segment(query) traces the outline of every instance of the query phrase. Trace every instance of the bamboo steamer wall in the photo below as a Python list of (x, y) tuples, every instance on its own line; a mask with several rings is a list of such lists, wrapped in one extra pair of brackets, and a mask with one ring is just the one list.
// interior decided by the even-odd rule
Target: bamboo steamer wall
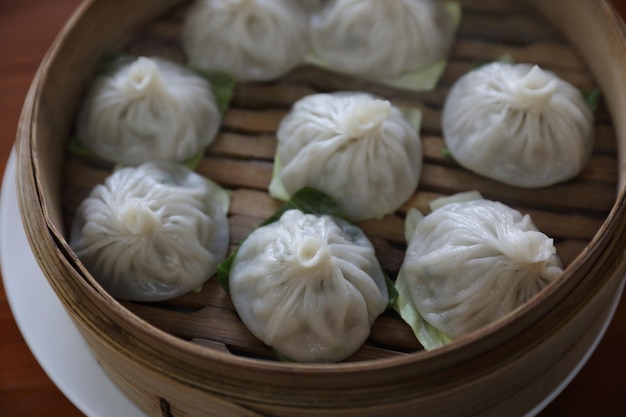
[[(433, 352), (422, 351), (407, 327), (391, 312), (378, 318), (367, 344), (345, 363), (326, 365), (289, 364), (270, 360), (270, 352), (240, 324), (226, 295), (212, 279), (200, 293), (184, 296), (163, 306), (116, 302), (97, 284), (68, 247), (65, 231), (75, 208), (91, 187), (104, 179), (112, 167), (65, 152), (81, 97), (93, 77), (99, 58), (110, 51), (151, 52), (182, 60), (176, 40), (181, 16), (189, 2), (170, 0), (136, 0), (132, 2), (90, 0), (82, 5), (47, 55), (31, 87), (20, 122), (17, 145), (19, 202), (29, 241), (45, 275), (105, 370), (124, 391), (152, 416), (182, 416), (443, 416), (524, 415), (557, 387), (577, 365), (596, 340), (623, 285), (625, 240), (624, 198), (626, 137), (626, 101), (626, 45), (620, 23), (607, 2), (587, 0), (561, 1), (463, 0), (463, 19), (448, 67), (437, 89), (429, 93), (409, 94), (302, 67), (277, 83), (239, 84), (218, 141), (207, 151), (198, 171), (234, 190), (230, 219), (232, 242), (238, 242), (279, 205), (265, 193), (275, 146), (274, 129), (293, 101), (311, 92), (361, 88), (387, 96), (393, 101), (422, 107), (425, 165), (422, 180), (411, 202), (421, 207), (439, 195), (474, 189), (530, 213), (539, 227), (554, 238), (567, 269), (563, 277), (518, 311), (490, 326)], [(580, 88), (600, 87), (603, 96), (596, 123), (596, 144), (590, 165), (573, 182), (530, 192), (508, 187), (471, 175), (441, 156), (440, 109), (450, 84), (477, 62), (495, 59), (507, 52), (517, 61), (534, 62), (554, 71)], [(372, 238), (386, 270), (396, 271), (401, 261), (402, 219), (406, 207), (384, 220), (359, 224)]]

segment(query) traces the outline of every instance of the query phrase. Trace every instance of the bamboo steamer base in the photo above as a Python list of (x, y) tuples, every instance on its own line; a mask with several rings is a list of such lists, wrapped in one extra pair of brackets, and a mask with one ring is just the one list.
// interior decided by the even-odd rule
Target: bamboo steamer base
[[(477, 189), (486, 197), (501, 201), (530, 214), (539, 228), (554, 239), (559, 254), (566, 267), (580, 254), (597, 232), (614, 204), (617, 186), (616, 144), (610, 116), (605, 107), (598, 109), (596, 126), (597, 146), (589, 164), (575, 181), (542, 189), (521, 189), (500, 184), (467, 172), (445, 155), (441, 129), (441, 108), (451, 83), (478, 64), (509, 54), (517, 61), (536, 62), (560, 74), (581, 89), (597, 88), (595, 81), (579, 55), (548, 22), (524, 6), (517, 5), (508, 10), (477, 3), (465, 6), (465, 15), (447, 67), (437, 88), (431, 92), (413, 93), (330, 73), (308, 66), (297, 69), (276, 82), (238, 84), (229, 110), (225, 113), (220, 134), (206, 153), (197, 171), (232, 190), (232, 203), (229, 214), (231, 241), (235, 245), (245, 239), (258, 224), (277, 210), (281, 203), (268, 195), (267, 190), (271, 178), (276, 144), (274, 134), (280, 121), (295, 101), (308, 94), (338, 90), (366, 90), (389, 98), (398, 105), (422, 110), (424, 115), (422, 133), (424, 144), (425, 162), (419, 187), (412, 199), (393, 216), (358, 223), (372, 240), (383, 266), (391, 277), (396, 276), (404, 255), (404, 216), (409, 206), (417, 206), (424, 212), (428, 211), (428, 202), (440, 196)], [(274, 353), (248, 331), (238, 318), (229, 298), (214, 280), (210, 280), (199, 293), (192, 293), (166, 303), (122, 303), (126, 308), (163, 330), (194, 343), (239, 355), (269, 359), (275, 358)], [(183, 3), (149, 25), (130, 40), (120, 52), (136, 55), (164, 56), (181, 62), (184, 58), (178, 39), (180, 23), (187, 4)], [(65, 162), (62, 179), (65, 223), (67, 231), (76, 207), (97, 183), (102, 183), (112, 170), (113, 165), (68, 153)], [(376, 322), (369, 341), (348, 361), (358, 361), (399, 355), (422, 350), (411, 331), (394, 313), (388, 312)], [(490, 27), (494, 12), (517, 16), (506, 35), (494, 39), (496, 28)]]
[[(281, 204), (267, 194), (276, 142), (273, 132), (294, 101), (315, 92), (357, 89), (382, 95), (398, 105), (420, 108), (423, 113), (424, 170), (416, 193), (398, 212), (383, 219), (358, 223), (372, 240), (384, 268), (394, 278), (404, 255), (403, 218), (410, 205), (427, 211), (428, 202), (440, 196), (473, 189), (531, 215), (538, 228), (553, 237), (566, 270), (564, 276), (519, 310), (496, 323), (436, 351), (424, 352), (407, 326), (391, 311), (379, 317), (365, 346), (344, 363), (323, 365), (278, 363), (271, 350), (252, 336), (239, 320), (226, 293), (212, 279), (201, 290), (165, 303), (120, 303), (110, 297), (85, 270), (67, 244), (66, 233), (76, 208), (94, 185), (105, 180), (113, 165), (65, 151), (81, 98), (103, 53), (116, 52), (164, 56), (179, 61), (185, 60), (178, 39), (182, 17), (189, 1), (139, 0), (124, 5), (95, 0), (85, 2), (46, 57), (28, 95), (20, 123), (17, 141), (19, 200), (27, 235), (43, 271), (100, 363), (118, 386), (150, 415), (161, 416), (447, 416), (523, 415), (551, 393), (571, 372), (590, 349), (611, 313), (612, 300), (622, 291), (626, 245), (623, 195), (626, 122), (612, 116), (626, 112), (626, 80), (620, 69), (626, 65), (626, 46), (617, 18), (606, 2), (579, 0), (564, 3), (557, 0), (520, 2), (501, 0), (463, 0), (463, 17), (449, 62), (437, 88), (430, 92), (411, 93), (310, 67), (300, 67), (276, 82), (238, 84), (217, 141), (208, 149), (197, 171), (234, 191), (229, 220), (233, 248)], [(537, 63), (582, 89), (601, 88), (602, 96), (595, 120), (596, 143), (591, 161), (574, 181), (531, 191), (508, 186), (469, 173), (444, 154), (441, 133), (441, 108), (452, 82), (475, 66), (498, 58), (508, 53), (515, 61)], [(107, 22), (116, 21), (114, 31)]]

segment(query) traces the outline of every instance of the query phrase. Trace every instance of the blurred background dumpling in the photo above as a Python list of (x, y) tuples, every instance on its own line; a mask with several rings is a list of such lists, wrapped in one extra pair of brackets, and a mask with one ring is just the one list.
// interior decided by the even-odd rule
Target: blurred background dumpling
[(79, 141), (101, 158), (126, 165), (138, 165), (156, 159), (182, 162), (195, 156), (214, 140), (220, 127), (221, 116), (209, 82), (180, 64), (160, 58), (139, 57), (129, 62), (122, 62), (110, 71), (99, 75), (92, 84), (82, 104), (78, 118), (76, 129)]
[(206, 70), (225, 72), (239, 80), (269, 80), (279, 77), (300, 63), (309, 48), (309, 6), (300, 5), (298, 1), (286, 0), (197, 0), (188, 11), (183, 25), (182, 36), (182, 44), (191, 66)]

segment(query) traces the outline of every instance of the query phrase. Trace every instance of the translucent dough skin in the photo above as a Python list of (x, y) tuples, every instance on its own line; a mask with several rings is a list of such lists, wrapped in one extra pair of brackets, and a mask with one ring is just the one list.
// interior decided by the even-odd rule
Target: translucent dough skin
[(377, 79), (395, 77), (401, 74), (426, 67), (446, 57), (454, 36), (454, 22), (443, 1), (421, 0), (395, 0), (391, 1), (371, 0), (333, 0), (328, 2), (324, 9), (312, 18), (312, 42), (315, 52), (332, 67), (343, 72)]
[(229, 197), (215, 184), (181, 165), (162, 161), (119, 169), (107, 178), (104, 184), (97, 185), (77, 209), (70, 236), (70, 245), (78, 257), (98, 282), (115, 298), (140, 301), (157, 301), (172, 298), (198, 288), (215, 273), (219, 262), (225, 257), (229, 242), (229, 234), (224, 201)]
[(399, 109), (368, 93), (337, 93), (312, 95), (299, 100), (281, 123), (277, 131), (278, 154), (282, 168), (280, 178), (286, 191), (290, 195), (307, 186), (318, 189), (333, 198), (353, 221), (380, 217), (396, 211), (413, 193), (419, 181), (422, 167), (422, 146), (418, 132), (404, 118)]
[(231, 297), (241, 320), (255, 336), (290, 359), (300, 362), (336, 362), (344, 359), (359, 349), (369, 335), (371, 326), (378, 315), (385, 310), (388, 300), (387, 288), (382, 270), (376, 258), (371, 243), (359, 229), (345, 222), (326, 216), (319, 217), (290, 209), (277, 222), (258, 228), (241, 244), (232, 267), (229, 282)]
[(408, 247), (402, 268), (412, 301), (419, 313), (427, 322), (453, 339), (463, 336), (500, 318), (530, 299), (548, 284), (561, 275), (563, 271), (552, 240), (537, 230), (529, 217), (501, 203), (485, 200), (476, 200), (467, 202), (448, 204), (434, 211), (419, 221)]
[(181, 162), (196, 155), (213, 141), (220, 126), (221, 116), (214, 99), (210, 83), (193, 72), (178, 64), (158, 58), (140, 57), (131, 62), (123, 64), (112, 72), (98, 76), (89, 90), (80, 110), (77, 125), (77, 135), (84, 145), (104, 159), (127, 165), (137, 165), (157, 159)]
[(197, 0), (190, 9), (183, 24), (182, 43), (191, 65), (202, 69), (226, 72), (240, 80), (269, 80), (279, 77), (300, 63), (309, 48), (308, 25), (309, 16), (305, 9), (292, 0)]
[(450, 91), (443, 109), (442, 124), (445, 143), (455, 160), (465, 167), (477, 173), (513, 186), (526, 187), (540, 187), (552, 185), (575, 177), (589, 160), (593, 145), (593, 115), (579, 90), (550, 72), (528, 64), (512, 64), (495, 62), (471, 71), (459, 79)]

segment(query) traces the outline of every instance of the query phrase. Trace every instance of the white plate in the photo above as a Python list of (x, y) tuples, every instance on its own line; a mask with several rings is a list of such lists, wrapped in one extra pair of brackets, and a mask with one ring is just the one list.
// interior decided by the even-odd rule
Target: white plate
[[(145, 413), (127, 398), (113, 383), (98, 364), (67, 313), (49, 285), (38, 265), (30, 248), (20, 219), (15, 182), (15, 157), (12, 152), (4, 175), (0, 205), (0, 257), (5, 289), (12, 312), (28, 346), (44, 370), (61, 391), (86, 415), (92, 417), (122, 416), (127, 417), (146, 417)], [(524, 417), (535, 416), (557, 397), (574, 378), (595, 350), (607, 329), (617, 307), (624, 287), (624, 279), (617, 293), (610, 314), (590, 349), (581, 361), (553, 392)]]
[(42, 273), (29, 246), (20, 217), (17, 200), (15, 177), (15, 156), (11, 154), (3, 180), (0, 207), (0, 258), (5, 289), (10, 306), (18, 326), (28, 346), (41, 366), (53, 382), (76, 407), (87, 416), (94, 417), (122, 416), (127, 417), (146, 417), (145, 413), (126, 397), (108, 377), (92, 355), (87, 345)]

